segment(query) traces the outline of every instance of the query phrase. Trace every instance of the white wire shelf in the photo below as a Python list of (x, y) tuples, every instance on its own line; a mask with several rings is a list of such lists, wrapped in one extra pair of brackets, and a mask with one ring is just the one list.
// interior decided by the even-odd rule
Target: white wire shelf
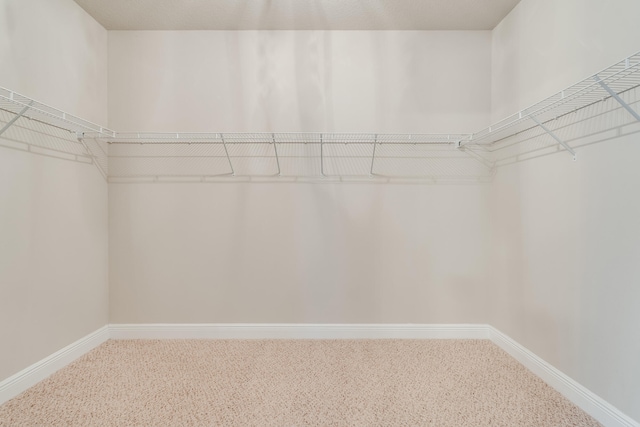
[(0, 144), (7, 147), (84, 163), (93, 163), (106, 180), (108, 176), (108, 150), (105, 144), (98, 139), (86, 139), (82, 137), (86, 132), (98, 136), (115, 135), (115, 132), (96, 124), (19, 94), (13, 91), (0, 87)]
[(287, 133), (194, 133), (116, 132), (36, 101), (7, 89), (0, 88), (0, 144), (4, 146), (96, 165), (105, 178), (112, 182), (185, 181), (248, 181), (275, 180), (284, 182), (322, 179), (342, 181), (361, 180), (431, 182), (482, 182), (491, 180), (497, 166), (559, 152), (568, 152), (575, 156), (577, 148), (626, 134), (640, 132), (640, 52), (552, 96), (473, 134)]
[(573, 148), (580, 146), (581, 139), (640, 122), (640, 115), (637, 110), (638, 96), (640, 92), (640, 52), (639, 52), (573, 85), (474, 134), (467, 140), (462, 141), (462, 145), (475, 146), (487, 159), (499, 165), (532, 157), (545, 151), (568, 151), (575, 155)]
[(157, 179), (186, 179), (190, 177), (209, 180), (227, 176), (265, 178), (269, 177), (354, 179), (363, 178), (389, 179), (404, 178), (435, 180), (478, 179), (488, 178), (492, 175), (491, 166), (455, 148), (456, 143), (469, 135), (320, 133), (186, 133), (180, 134), (130, 133), (107, 138), (110, 148), (110, 178), (118, 181), (133, 178), (140, 180)]
[(353, 135), (349, 140), (335, 137), (329, 142), (324, 142), (325, 135), (308, 135), (276, 139), (276, 142), (256, 142), (256, 138), (231, 140), (224, 143), (134, 144), (136, 145), (112, 143), (110, 147), (110, 175), (113, 179), (166, 177), (186, 178), (190, 176), (208, 179), (227, 176), (326, 178), (405, 178), (443, 180), (487, 178), (491, 176), (491, 167), (464, 152), (454, 148), (454, 144), (440, 142), (406, 143), (399, 140), (395, 142), (368, 142), (366, 137)]
[(102, 136), (114, 136), (115, 132), (96, 124), (42, 103), (7, 89), (0, 87), (0, 109), (22, 116), (28, 119), (38, 121), (51, 126), (66, 130), (70, 132), (76, 132), (80, 133), (87, 132)]
[(105, 139), (111, 144), (195, 144), (199, 143), (236, 144), (270, 144), (274, 143), (283, 144), (371, 144), (376, 143), (381, 144), (385, 143), (402, 144), (451, 144), (469, 138), (470, 134), (386, 134), (364, 133), (317, 133), (309, 132), (275, 133), (158, 133), (143, 132), (139, 133), (116, 133), (112, 135), (95, 136)]

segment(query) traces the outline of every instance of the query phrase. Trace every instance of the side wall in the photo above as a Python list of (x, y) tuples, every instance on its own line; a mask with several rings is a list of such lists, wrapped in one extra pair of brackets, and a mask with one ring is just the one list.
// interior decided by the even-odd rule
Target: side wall
[[(635, 161), (640, 154), (640, 137), (638, 133), (579, 149), (577, 162), (562, 154), (539, 158), (499, 169), (492, 188), (495, 262), (490, 323), (635, 419), (640, 420), (640, 311), (637, 306), (640, 298), (640, 200), (637, 196), (640, 171)], [(640, 28), (636, 22), (640, 12), (638, 1), (523, 0), (493, 32), (493, 114), (495, 119), (517, 111), (640, 50)]]
[[(111, 322), (226, 322), (483, 323), (486, 316), (483, 285), (489, 273), (488, 240), (488, 185), (385, 185), (361, 183), (232, 183), (154, 184), (109, 184)], [(109, 34), (109, 70), (110, 126), (124, 130), (287, 131), (447, 132), (452, 129), (473, 130), (489, 123), (490, 32), (275, 32), (113, 32)], [(472, 58), (473, 67), (464, 66)]]
[[(29, 153), (5, 147), (0, 140), (0, 348), (0, 381), (106, 324), (108, 320), (108, 279), (107, 184), (94, 166)], [(107, 32), (71, 0), (0, 0), (0, 85), (98, 123), (106, 123), (107, 45)]]

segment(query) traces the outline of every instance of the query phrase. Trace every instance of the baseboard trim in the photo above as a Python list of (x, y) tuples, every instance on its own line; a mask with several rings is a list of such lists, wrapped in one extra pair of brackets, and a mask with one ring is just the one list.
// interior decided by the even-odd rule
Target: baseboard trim
[(109, 327), (111, 339), (385, 339), (488, 339), (487, 325), (469, 324), (351, 324), (111, 324)]
[(488, 325), (488, 338), (556, 390), (572, 402), (597, 420), (606, 427), (640, 427), (640, 423), (635, 421), (613, 406), (529, 350), (505, 334)]
[(104, 326), (43, 359), (26, 368), (12, 376), (0, 382), (0, 404), (9, 400), (41, 381), (86, 353), (109, 339), (109, 331), (108, 326)]

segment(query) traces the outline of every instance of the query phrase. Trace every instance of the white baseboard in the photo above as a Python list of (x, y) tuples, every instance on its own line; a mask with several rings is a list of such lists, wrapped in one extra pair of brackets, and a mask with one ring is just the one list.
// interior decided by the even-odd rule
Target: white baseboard
[(469, 324), (346, 324), (111, 324), (109, 328), (111, 338), (116, 339), (384, 339), (488, 339), (487, 325)]
[(16, 396), (75, 360), (86, 353), (109, 339), (109, 333), (108, 326), (104, 326), (47, 357), (26, 368), (12, 376), (0, 382), (0, 404), (1, 404)]
[(530, 351), (503, 333), (488, 325), (488, 338), (494, 343), (500, 347), (548, 384), (558, 391), (570, 401), (593, 417), (606, 427), (640, 427), (640, 423), (635, 421), (607, 402)]

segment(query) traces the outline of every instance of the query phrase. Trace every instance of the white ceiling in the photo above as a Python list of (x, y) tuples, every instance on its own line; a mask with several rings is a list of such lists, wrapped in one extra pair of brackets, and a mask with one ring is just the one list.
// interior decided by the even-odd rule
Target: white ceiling
[(74, 0), (108, 30), (491, 30), (512, 10), (519, 0)]

